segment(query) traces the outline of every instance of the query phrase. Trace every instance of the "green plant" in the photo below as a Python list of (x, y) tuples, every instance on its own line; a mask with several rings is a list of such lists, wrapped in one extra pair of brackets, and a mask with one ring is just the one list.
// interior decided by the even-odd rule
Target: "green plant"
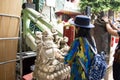
[(88, 5), (89, 6), (91, 7), (91, 12), (95, 14), (96, 14), (102, 11), (107, 11), (111, 10), (116, 11), (120, 11), (120, 0), (80, 0), (79, 6), (82, 13)]

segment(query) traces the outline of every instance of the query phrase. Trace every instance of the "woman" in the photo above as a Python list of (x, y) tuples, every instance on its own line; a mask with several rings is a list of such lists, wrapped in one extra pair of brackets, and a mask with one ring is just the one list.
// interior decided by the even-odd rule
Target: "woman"
[(70, 65), (71, 67), (71, 69), (70, 80), (87, 80), (86, 75), (85, 77), (85, 73), (82, 66), (81, 65), (81, 64), (78, 59), (81, 59), (82, 63), (84, 64), (87, 71), (88, 71), (91, 61), (91, 58), (92, 60), (94, 54), (92, 50), (90, 49), (89, 45), (90, 43), (95, 50), (95, 45), (92, 37), (90, 33), (91, 28), (94, 28), (94, 24), (93, 26), (90, 22), (91, 19), (89, 17), (81, 15), (77, 15), (74, 20), (75, 21), (70, 22), (74, 25), (75, 25), (76, 30), (75, 32), (76, 38), (71, 45), (70, 50), (69, 50), (67, 55), (66, 55), (64, 60), (65, 62), (63, 63)]
[[(113, 76), (114, 80), (120, 80), (120, 38), (119, 41), (115, 51), (113, 65)], [(108, 32), (112, 35), (120, 37), (120, 30), (116, 30), (112, 28), (109, 22), (108, 16), (107, 18), (106, 16), (102, 18), (106, 23), (106, 28)]]

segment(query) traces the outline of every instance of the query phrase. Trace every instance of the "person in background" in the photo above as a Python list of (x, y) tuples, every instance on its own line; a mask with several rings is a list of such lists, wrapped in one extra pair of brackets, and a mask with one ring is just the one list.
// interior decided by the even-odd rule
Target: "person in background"
[[(105, 27), (105, 23), (103, 19), (102, 21), (102, 17), (107, 14), (103, 13), (105, 12), (101, 12), (97, 17), (94, 22), (95, 28), (92, 30), (94, 31), (93, 34), (95, 39), (98, 52), (99, 54), (102, 50), (103, 51), (106, 53), (106, 57), (109, 55), (110, 47), (109, 43), (110, 45), (110, 35), (107, 31)], [(107, 57), (106, 59), (108, 60)]]
[(81, 62), (80, 64), (79, 60), (80, 58), (83, 64), (84, 64), (87, 71), (88, 71), (91, 61), (91, 58), (92, 60), (94, 54), (90, 48), (89, 45), (90, 43), (95, 50), (95, 44), (93, 40), (93, 38), (91, 34), (91, 29), (94, 28), (94, 25), (90, 23), (91, 19), (89, 17), (82, 15), (77, 15), (73, 21), (70, 22), (74, 25), (75, 25), (75, 33), (76, 37), (71, 45), (69, 50), (67, 54), (64, 59), (64, 63), (71, 66), (70, 80), (87, 80), (86, 75), (85, 77), (85, 73), (82, 66), (81, 67)]
[[(113, 65), (113, 76), (114, 80), (120, 80), (120, 38), (117, 46), (115, 50), (114, 58)], [(109, 20), (107, 16), (105, 16), (101, 18), (105, 21), (106, 25), (106, 28), (108, 32), (112, 35), (120, 37), (120, 30), (116, 29), (118, 30), (112, 28), (111, 24), (110, 26), (111, 22), (110, 24)]]

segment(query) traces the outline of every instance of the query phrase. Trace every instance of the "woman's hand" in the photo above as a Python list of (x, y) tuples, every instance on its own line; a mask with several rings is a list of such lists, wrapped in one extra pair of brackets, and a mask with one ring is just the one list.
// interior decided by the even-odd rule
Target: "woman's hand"
[(109, 21), (109, 20), (107, 16), (102, 17), (102, 18), (107, 24)]

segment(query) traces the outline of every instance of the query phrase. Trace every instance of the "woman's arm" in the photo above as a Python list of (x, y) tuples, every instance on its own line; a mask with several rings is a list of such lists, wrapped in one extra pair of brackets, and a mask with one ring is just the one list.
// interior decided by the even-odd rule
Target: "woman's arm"
[(112, 28), (109, 23), (106, 23), (106, 27), (108, 32), (112, 35), (116, 36), (120, 36), (118, 34), (118, 31), (113, 29)]
[(119, 29), (116, 24), (113, 24), (111, 19), (110, 21), (109, 19), (109, 22), (111, 26), (114, 30), (119, 30)]
[(109, 22), (108, 17), (104, 16), (106, 17), (101, 18), (106, 22), (106, 28), (107, 30), (110, 34), (115, 36), (119, 36), (118, 31), (119, 30), (114, 30), (111, 26)]

